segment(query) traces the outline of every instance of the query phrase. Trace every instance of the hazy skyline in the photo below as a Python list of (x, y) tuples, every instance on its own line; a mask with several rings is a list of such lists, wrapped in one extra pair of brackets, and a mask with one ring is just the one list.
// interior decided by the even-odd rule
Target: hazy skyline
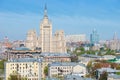
[(120, 0), (0, 0), (0, 40), (4, 38), (4, 36), (9, 36), (7, 37), (11, 40), (16, 40), (20, 39), (21, 40), (25, 40), (27, 31), (33, 29), (37, 30), (39, 36), (39, 32), (40, 22), (43, 17), (45, 3), (47, 3), (47, 7), (49, 19), (52, 21), (53, 27), (53, 33), (57, 30), (64, 30), (66, 34), (86, 34), (89, 40), (89, 35), (91, 34), (93, 29), (95, 28), (100, 36), (100, 39), (112, 39), (115, 31), (120, 39), (120, 4), (119, 6)]

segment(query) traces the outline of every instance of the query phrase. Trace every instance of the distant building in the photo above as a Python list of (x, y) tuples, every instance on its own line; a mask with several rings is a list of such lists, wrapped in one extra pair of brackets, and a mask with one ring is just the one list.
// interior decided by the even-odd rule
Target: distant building
[(66, 53), (42, 53), (39, 55), (45, 59), (45, 61), (50, 62), (71, 62), (71, 58), (70, 54)]
[(86, 40), (86, 35), (84, 34), (80, 34), (78, 35), (66, 35), (66, 42), (85, 42)]
[(109, 43), (109, 48), (112, 50), (120, 50), (120, 41), (117, 37), (116, 33), (115, 33), (112, 41), (111, 39)]
[(92, 33), (91, 35), (90, 33), (90, 43), (94, 45), (94, 44), (98, 44), (99, 42), (99, 36), (96, 30), (94, 29)]
[(107, 80), (120, 80), (120, 75), (115, 74), (111, 74), (110, 76), (109, 74)]
[(78, 75), (66, 75), (64, 78), (64, 80), (94, 80), (90, 78), (85, 78)]
[(18, 74), (22, 77), (27, 78), (27, 80), (41, 80), (41, 76), (42, 78), (41, 73), (41, 61), (39, 59), (29, 58), (22, 58), (20, 59), (15, 59), (11, 61), (9, 61), (5, 63), (5, 80), (9, 80), (7, 79), (9, 78), (11, 74)]
[(23, 47), (19, 47), (21, 48), (16, 48), (15, 50), (11, 50), (6, 52), (7, 56), (6, 54), (8, 60), (16, 59), (23, 58), (40, 58), (40, 55), (41, 51), (37, 50), (33, 50), (35, 51), (28, 49), (30, 48)]
[(37, 48), (41, 49), (42, 52), (54, 52), (65, 53), (66, 51), (66, 43), (64, 33), (65, 32), (61, 30), (56, 32), (55, 33), (54, 37), (52, 34), (52, 24), (50, 20), (48, 18), (47, 12), (47, 8), (45, 5), (44, 16), (41, 22), (40, 27), (40, 36), (38, 36), (36, 35), (36, 31), (34, 30), (30, 30), (27, 35), (26, 46), (26, 47), (32, 49), (30, 50), (35, 50)]
[(100, 68), (102, 69), (97, 69), (96, 72), (97, 75), (95, 76), (99, 79), (101, 75), (103, 72), (107, 72), (108, 75), (115, 74), (116, 72), (120, 72), (120, 70), (118, 70), (110, 68)]
[(68, 75), (71, 74), (82, 76), (82, 77), (86, 75), (87, 72), (86, 69), (85, 65), (81, 63), (76, 63), (72, 62), (68, 63), (70, 62), (61, 62), (63, 63), (59, 62), (56, 62), (48, 65), (49, 69), (49, 74), (48, 72), (49, 76), (49, 77), (62, 76)]

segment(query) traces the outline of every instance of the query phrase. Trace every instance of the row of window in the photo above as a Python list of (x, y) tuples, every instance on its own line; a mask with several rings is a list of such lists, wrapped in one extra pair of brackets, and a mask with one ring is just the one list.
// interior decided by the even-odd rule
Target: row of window
[(51, 69), (72, 69), (72, 66), (67, 66), (65, 67), (51, 67)]

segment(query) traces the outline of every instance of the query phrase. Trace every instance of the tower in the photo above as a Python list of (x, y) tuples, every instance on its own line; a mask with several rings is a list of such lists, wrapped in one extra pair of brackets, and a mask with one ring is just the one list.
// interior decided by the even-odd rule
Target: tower
[(92, 45), (93, 43), (93, 45), (97, 43), (99, 43), (99, 36), (96, 30), (94, 29), (91, 35), (90, 36), (90, 41)]
[(40, 27), (40, 36), (41, 48), (42, 52), (52, 52), (52, 25), (48, 18), (47, 13), (47, 7), (45, 4), (44, 15), (44, 16), (41, 22)]
[(27, 34), (27, 37), (26, 44), (25, 44), (27, 48), (32, 49), (30, 50), (35, 50), (36, 46), (37, 38), (36, 31), (34, 30), (29, 30)]

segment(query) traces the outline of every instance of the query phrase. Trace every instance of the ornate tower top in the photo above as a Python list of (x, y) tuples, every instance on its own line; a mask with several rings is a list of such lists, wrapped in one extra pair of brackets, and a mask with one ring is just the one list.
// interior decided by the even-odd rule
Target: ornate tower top
[(45, 18), (49, 17), (47, 15), (47, 5), (45, 3), (44, 14), (44, 18)]

